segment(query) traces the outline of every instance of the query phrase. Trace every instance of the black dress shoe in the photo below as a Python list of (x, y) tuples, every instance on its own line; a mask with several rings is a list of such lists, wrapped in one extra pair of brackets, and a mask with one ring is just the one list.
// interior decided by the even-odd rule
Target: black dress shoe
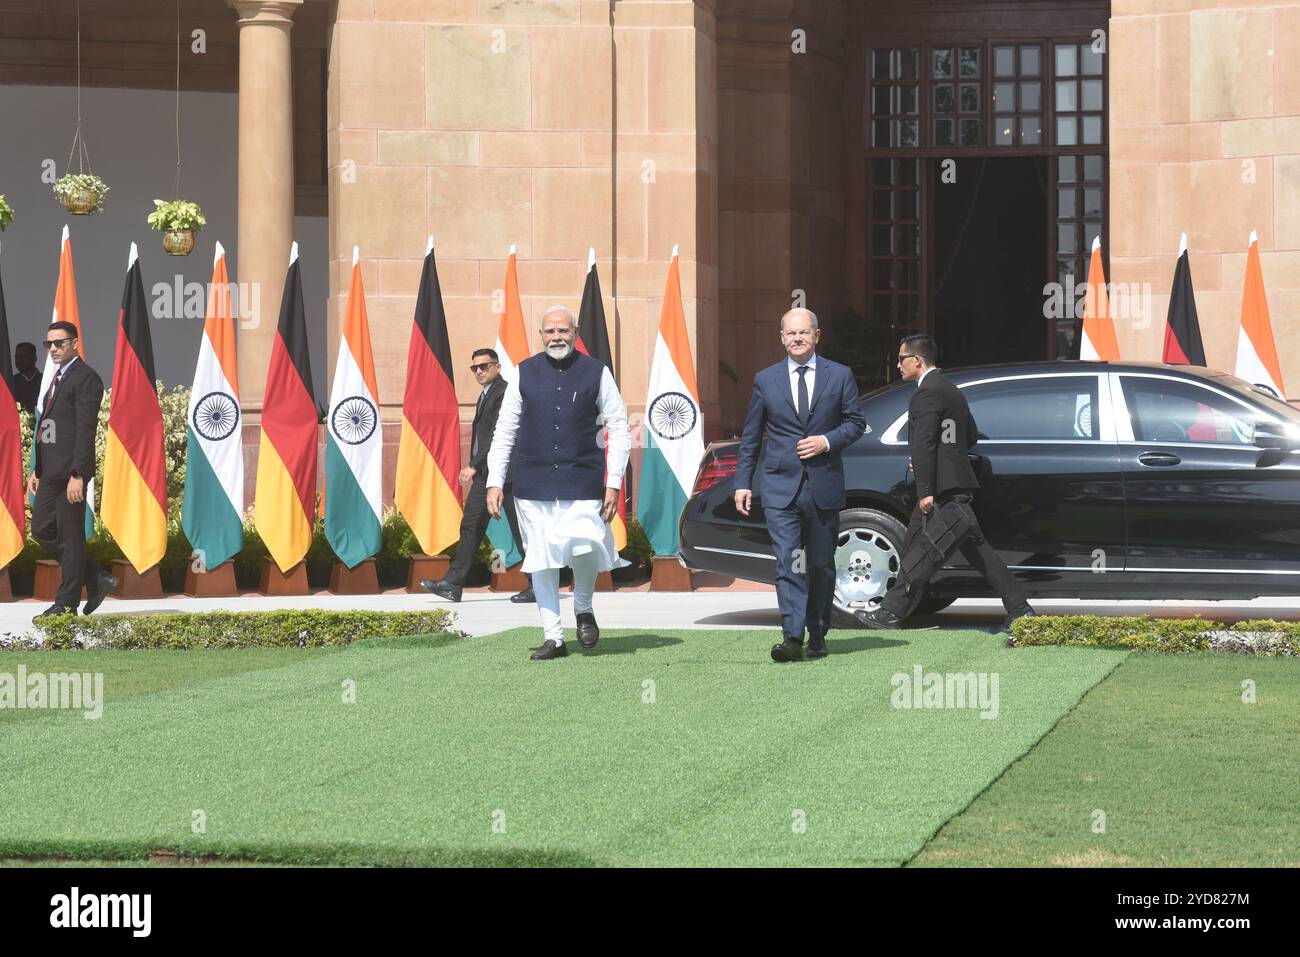
[(34, 621), (40, 619), (65, 615), (77, 615), (77, 610), (75, 606), (63, 606), (54, 604), (42, 612), (34, 616)]
[(452, 602), (460, 602), (462, 598), (462, 587), (441, 579), (437, 580), (422, 579), (417, 583), (427, 591)]
[(566, 644), (558, 643), (548, 638), (539, 649), (530, 656), (530, 659), (535, 661), (548, 660), (567, 656), (568, 652)]
[(82, 609), (82, 615), (88, 615), (95, 611), (103, 601), (119, 584), (119, 579), (109, 573), (101, 572), (87, 590), (87, 599)]
[(595, 648), (599, 638), (599, 629), (593, 612), (578, 613), (576, 617), (577, 625), (577, 635), (580, 645), (585, 649)]
[(870, 611), (858, 610), (852, 612), (858, 621), (868, 628), (877, 629), (898, 629), (903, 621), (897, 616), (881, 608)]
[(1014, 622), (1022, 618), (1035, 617), (1039, 616), (1032, 608), (1028, 607), (1024, 610), (1008, 615), (1001, 626), (1001, 630), (1006, 631), (1010, 631)]
[(786, 635), (782, 642), (772, 647), (770, 653), (774, 662), (785, 663), (803, 660), (803, 655), (802, 643)]
[(535, 603), (536, 600), (533, 588), (529, 587), (511, 596), (510, 601), (514, 603)]
[(806, 654), (809, 659), (817, 659), (826, 657), (828, 653), (826, 642), (825, 635), (811, 634), (810, 632), (808, 640), (807, 650)]

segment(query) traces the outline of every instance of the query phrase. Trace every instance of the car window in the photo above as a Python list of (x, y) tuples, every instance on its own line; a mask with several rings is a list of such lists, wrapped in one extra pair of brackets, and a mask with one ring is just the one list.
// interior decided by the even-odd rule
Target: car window
[(1227, 397), (1187, 382), (1159, 377), (1122, 376), (1121, 379), (1135, 439), (1139, 441), (1174, 443), (1198, 443), (1232, 445), (1251, 445), (1253, 440), (1253, 418), (1247, 409)]
[(1098, 382), (1097, 376), (1063, 376), (996, 381), (971, 386), (964, 390), (979, 432), (993, 440), (1095, 440), (1099, 438), (1099, 421), (1096, 413)]
[[(1096, 416), (1098, 380), (1095, 375), (1009, 379), (983, 383), (962, 388), (981, 436), (993, 440), (1095, 440), (1099, 438), (1099, 424)], [(897, 436), (900, 442), (907, 442), (908, 428), (905, 423)]]

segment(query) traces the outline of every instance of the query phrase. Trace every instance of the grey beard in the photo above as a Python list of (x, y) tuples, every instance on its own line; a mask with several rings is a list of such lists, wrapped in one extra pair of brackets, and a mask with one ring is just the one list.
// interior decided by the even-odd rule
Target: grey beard
[(562, 360), (568, 357), (574, 350), (574, 346), (571, 342), (563, 345), (563, 352), (554, 351), (556, 347), (547, 347), (546, 352), (552, 358), (558, 360)]

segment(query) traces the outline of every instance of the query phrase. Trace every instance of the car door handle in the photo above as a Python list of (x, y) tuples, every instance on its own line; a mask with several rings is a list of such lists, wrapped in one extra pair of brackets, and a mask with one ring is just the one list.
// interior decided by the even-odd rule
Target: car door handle
[(1142, 452), (1137, 457), (1140, 464), (1150, 467), (1169, 467), (1178, 465), (1181, 461), (1180, 457), (1172, 453), (1166, 452)]

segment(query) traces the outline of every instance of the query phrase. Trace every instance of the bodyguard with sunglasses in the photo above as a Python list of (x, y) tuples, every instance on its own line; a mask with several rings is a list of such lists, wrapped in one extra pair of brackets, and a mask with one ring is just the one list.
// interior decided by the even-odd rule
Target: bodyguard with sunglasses
[[(422, 579), (419, 583), (425, 590), (454, 602), (460, 602), (464, 582), (484, 534), (490, 517), (486, 508), (487, 457), (507, 384), (500, 376), (501, 369), (498, 355), (494, 349), (482, 348), (473, 353), (470, 368), (481, 388), (472, 428), (470, 463), (459, 475), (460, 484), (469, 489), (465, 499), (459, 542), (446, 576), (439, 580)], [(504, 509), (514, 539), (522, 551), (522, 538), (519, 531), (511, 490), (506, 487)], [(512, 602), (523, 603), (535, 601), (530, 587), (510, 598)]]
[[(907, 555), (921, 532), (925, 518), (950, 501), (971, 507), (980, 483), (968, 457), (980, 434), (963, 393), (935, 367), (939, 350), (934, 338), (920, 333), (903, 339), (897, 358), (897, 367), (903, 380), (918, 383), (908, 405), (908, 446), (916, 487), (917, 502), (899, 553)], [(959, 547), (962, 555), (987, 581), (1009, 612), (1004, 628), (1018, 618), (1035, 614), (1022, 587), (983, 535), (976, 518), (972, 530)], [(897, 628), (918, 605), (924, 594), (928, 576), (911, 580), (901, 576), (874, 611), (858, 610), (853, 614), (870, 628)]]
[(33, 444), (33, 468), (27, 486), (28, 494), (35, 496), (32, 512), (32, 536), (60, 565), (62, 580), (53, 605), (36, 618), (63, 614), (76, 614), (83, 585), (88, 595), (82, 614), (91, 614), (119, 581), (103, 571), (86, 552), (85, 524), (85, 486), (94, 477), (98, 414), (104, 390), (101, 377), (78, 356), (78, 328), (70, 322), (61, 321), (50, 324), (44, 345), (56, 370), (42, 398), (40, 420)]

